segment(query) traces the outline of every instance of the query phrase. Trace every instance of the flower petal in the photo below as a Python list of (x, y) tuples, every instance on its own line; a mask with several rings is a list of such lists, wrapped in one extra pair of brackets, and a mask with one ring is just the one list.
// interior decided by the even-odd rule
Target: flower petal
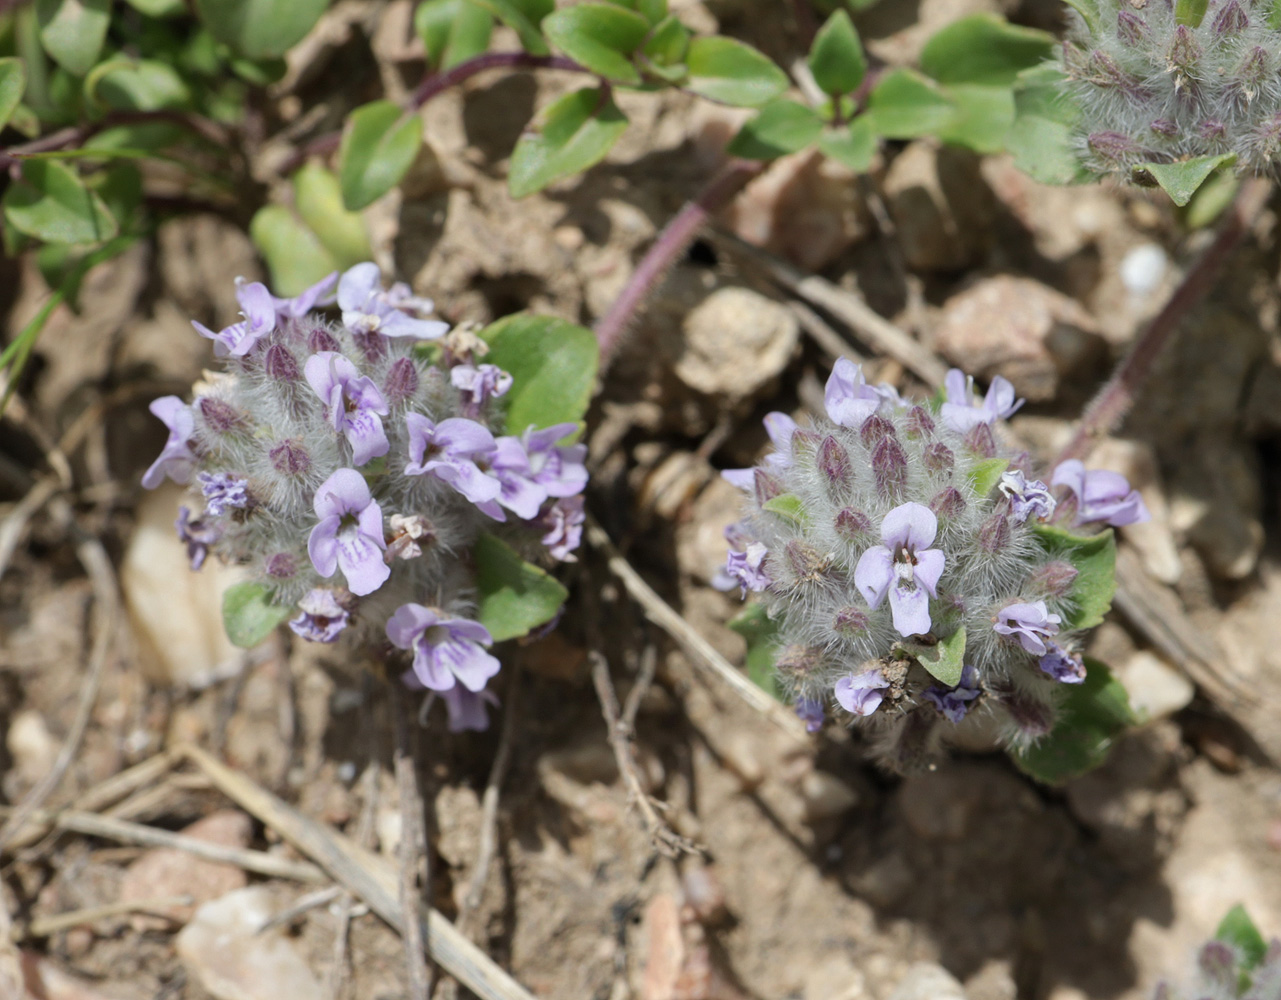
[(337, 470), (317, 488), (313, 501), (313, 507), (317, 517), (323, 519), (336, 515), (360, 512), (371, 503), (371, 496), (368, 485), (362, 475), (353, 469), (342, 468)]
[(429, 644), (423, 636), (416, 641), (413, 665), (414, 673), (426, 688), (438, 692), (449, 691), (455, 687), (456, 680), (447, 660), (439, 656), (439, 646)]
[(397, 310), (392, 310), (383, 320), (379, 327), (379, 332), (388, 337), (397, 338), (405, 337), (426, 340), (439, 338), (450, 330), (449, 324), (438, 320), (422, 320), (412, 318)]
[(449, 418), (436, 425), (435, 431), (436, 443), (450, 452), (471, 454), (492, 452), (496, 447), (496, 442), (491, 432), (478, 422), (462, 418)]
[(386, 455), (389, 450), (389, 442), (379, 416), (371, 410), (358, 409), (347, 415), (344, 422), (343, 433), (352, 447), (354, 465), (362, 466), (374, 458)]
[(354, 266), (343, 273), (339, 280), (337, 296), (338, 305), (344, 311), (353, 311), (364, 312), (369, 299), (381, 287), (381, 273), (379, 267), (371, 262), (365, 262)]
[(915, 552), (916, 563), (914, 575), (917, 583), (928, 591), (932, 597), (937, 597), (937, 585), (945, 564), (945, 553), (939, 549), (928, 549)]
[(500, 671), (500, 662), (477, 644), (468, 640), (451, 638), (439, 643), (436, 648), (436, 655), (440, 661), (447, 664), (450, 670), (462, 685), (470, 691), (477, 692), (483, 690), (489, 679)]
[(889, 549), (883, 546), (874, 546), (862, 554), (856, 567), (854, 577), (856, 587), (864, 597), (869, 607), (875, 609), (881, 604), (894, 577), (893, 556)]
[(327, 578), (332, 576), (337, 570), (337, 544), (336, 535), (341, 522), (341, 516), (336, 513), (324, 519), (313, 528), (308, 539), (308, 552), (314, 568), (319, 575)]
[(744, 469), (732, 469), (722, 470), (721, 474), (722, 478), (738, 489), (751, 493), (754, 489), (755, 483), (755, 471), (753, 467)]
[(885, 545), (896, 552), (902, 547), (906, 547), (915, 552), (930, 548), (937, 534), (937, 517), (927, 506), (913, 502), (907, 502), (893, 509), (883, 519), (881, 529), (881, 538)]
[(928, 633), (932, 625), (929, 612), (929, 596), (924, 588), (897, 582), (889, 591), (889, 597), (894, 628), (903, 636)]
[(390, 577), (390, 569), (383, 560), (380, 550), (371, 537), (353, 528), (348, 528), (336, 534), (337, 563), (346, 578), (349, 591), (358, 596), (365, 596), (377, 590)]
[(395, 646), (402, 649), (412, 648), (416, 638), (428, 628), (438, 623), (440, 619), (434, 610), (415, 603), (401, 605), (386, 622), (385, 631), (388, 639)]

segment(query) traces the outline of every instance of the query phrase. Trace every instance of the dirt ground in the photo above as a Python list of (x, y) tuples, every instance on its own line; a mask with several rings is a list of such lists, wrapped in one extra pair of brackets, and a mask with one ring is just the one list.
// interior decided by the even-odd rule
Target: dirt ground
[[(1281, 249), (1270, 209), (1206, 302), (1188, 316), (1139, 406), (1095, 457), (1140, 484), (1154, 521), (1122, 532), (1127, 574), (1119, 607), (1092, 640), (1148, 716), (1099, 771), (1054, 790), (1036, 785), (998, 753), (959, 750), (934, 772), (901, 780), (876, 771), (847, 731), (798, 740), (752, 709), (648, 621), (595, 549), (564, 575), (573, 595), (559, 630), (541, 642), (502, 649), (495, 723), (487, 734), (448, 734), (438, 705), (414, 735), (429, 824), (431, 902), (455, 919), (477, 864), (486, 784), (501, 745), (511, 754), (497, 801), (497, 851), (462, 929), (536, 997), (614, 1000), (1138, 1000), (1164, 975), (1180, 976), (1227, 909), (1242, 902), (1265, 932), (1281, 936), (1281, 465)], [(249, 818), (192, 763), (156, 755), (195, 743), (318, 822), (392, 858), (399, 838), (388, 693), (353, 651), (275, 639), (244, 655), (220, 636), (219, 593), (236, 571), (216, 565), (190, 575), (171, 527), (180, 492), (143, 493), (137, 480), (164, 440), (145, 405), (158, 394), (186, 392), (212, 358), (187, 321), (224, 325), (234, 318), (233, 278), (265, 276), (240, 219), (189, 214), (88, 277), (80, 313), (56, 312), (0, 434), (0, 801), (22, 803), (72, 734), (91, 664), (101, 660), (101, 685), (68, 773), (46, 804), (174, 832), (206, 818), (195, 835), (290, 862), (305, 860), (270, 825)], [(892, 145), (865, 179), (802, 157), (778, 162), (717, 223), (767, 251), (763, 257), (709, 233), (674, 270), (609, 367), (590, 415), (591, 511), (638, 572), (720, 653), (741, 664), (743, 641), (725, 626), (740, 602), (711, 588), (736, 498), (715, 470), (749, 464), (765, 443), (760, 416), (813, 404), (831, 361), (821, 326), (849, 340), (879, 376), (922, 395), (926, 386), (777, 281), (782, 260), (867, 303), (951, 365), (1010, 377), (1030, 403), (1012, 424), (1034, 453), (1048, 459), (1108, 369), (1208, 238), (1144, 192), (1037, 186), (1006, 161), (920, 143)], [(484, 321), (526, 307), (589, 324), (605, 311), (658, 229), (711, 174), (737, 114), (680, 96), (621, 95), (633, 128), (604, 165), (518, 204), (505, 194), (505, 157), (532, 111), (568, 85), (558, 75), (509, 77), (493, 73), (425, 108), (429, 150), (405, 186), (369, 210), (377, 258), (455, 321)], [(338, 997), (389, 1000), (406, 994), (401, 938), (374, 913), (334, 893), (265, 935), (248, 993), (210, 985), (214, 963), (190, 934), (191, 903), (236, 896), (277, 914), (330, 883), (253, 873), (104, 835), (39, 825), (0, 870), (15, 946), (0, 945), (0, 996), (13, 960), (36, 1000), (180, 1000)], [(390, 42), (411, 4), (342, 0), (329, 15), (294, 94), (278, 94), (266, 117), (279, 123), (298, 102), (340, 110), (416, 79), (422, 65)], [(1038, 0), (885, 0), (859, 23), (878, 59), (909, 61), (928, 31), (977, 9), (1052, 28), (1055, 6)], [(658, 850), (621, 780), (592, 678), (588, 649), (600, 641), (621, 700), (640, 682), (635, 729), (639, 778), (669, 826), (699, 849), (672, 857)], [(740, 35), (786, 63), (798, 50), (788, 6), (771, 0), (672, 3), (690, 25)], [(31, 260), (0, 263), (6, 340), (37, 310), (45, 288)], [(109, 912), (66, 927), (48, 918), (124, 900), (149, 901), (148, 914)], [(156, 757), (155, 774), (97, 805), (107, 779)], [(278, 150), (266, 142), (251, 166), (265, 183)], [(119, 585), (125, 610), (104, 616), (104, 588)]]

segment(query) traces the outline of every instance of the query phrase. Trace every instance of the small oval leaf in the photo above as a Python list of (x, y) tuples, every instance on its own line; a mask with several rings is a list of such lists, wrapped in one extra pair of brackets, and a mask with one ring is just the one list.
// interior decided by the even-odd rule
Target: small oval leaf
[(1046, 552), (1070, 562), (1078, 571), (1068, 598), (1072, 608), (1063, 614), (1065, 629), (1088, 629), (1100, 624), (1109, 609), (1116, 590), (1116, 546), (1113, 531), (1109, 529), (1092, 536), (1080, 536), (1054, 525), (1038, 524), (1033, 529)]
[(512, 154), (508, 182), (512, 197), (519, 198), (540, 190), (554, 182), (582, 171), (600, 161), (626, 130), (627, 120), (612, 99), (599, 88), (585, 88), (562, 96), (541, 113), (533, 131), (522, 136)]
[(256, 59), (280, 56), (306, 35), (317, 22), (328, 6), (330, 0), (195, 0), (197, 14), (215, 38), (247, 58)]
[(540, 568), (525, 561), (506, 543), (488, 533), (483, 533), (477, 538), (474, 548), (478, 600), (477, 619), (490, 633), (495, 642), (523, 636), (539, 626), (553, 620), (568, 595), (564, 586)]
[(995, 14), (981, 13), (960, 19), (941, 29), (926, 42), (920, 58), (921, 70), (944, 84), (970, 84), (990, 86), (1011, 86), (1021, 71), (1044, 63), (1052, 54), (1054, 37), (1046, 32), (1011, 24)]
[(49, 242), (64, 243), (93, 243), (113, 238), (119, 232), (116, 221), (100, 197), (86, 187), (73, 170), (53, 160), (25, 160), (22, 165), (22, 179), (12, 184), (4, 194), (3, 204), (6, 221), (19, 231)]
[(1235, 152), (1216, 155), (1202, 156), (1175, 163), (1140, 163), (1133, 169), (1149, 173), (1177, 206), (1186, 206), (1198, 189), (1217, 169), (1232, 165), (1236, 160)]
[(715, 36), (692, 39), (685, 59), (690, 74), (684, 85), (688, 90), (710, 99), (737, 106), (759, 107), (781, 95), (788, 87), (788, 78), (769, 58), (750, 46), (730, 38)]
[(97, 62), (105, 40), (110, 18), (111, 0), (37, 0), (35, 7), (41, 45), (55, 62), (74, 76), (83, 77)]
[(849, 15), (844, 9), (838, 9), (817, 33), (806, 61), (816, 82), (827, 95), (844, 95), (856, 90), (865, 76), (867, 65), (861, 41)]
[(343, 204), (340, 182), (334, 174), (316, 162), (302, 167), (293, 177), (296, 208), (304, 223), (314, 232), (341, 270), (371, 259), (373, 255), (363, 219), (359, 213), (348, 211)]
[(914, 70), (899, 68), (886, 73), (872, 90), (865, 115), (876, 132), (885, 137), (895, 139), (909, 139), (936, 133), (950, 122), (957, 112), (955, 105), (941, 91), (935, 83)]
[(729, 154), (747, 159), (768, 160), (799, 151), (817, 141), (823, 130), (823, 122), (815, 111), (794, 101), (782, 99), (765, 106), (756, 117), (747, 121), (727, 147)]
[(380, 100), (361, 106), (351, 113), (343, 133), (339, 154), (339, 173), (344, 203), (347, 209), (354, 211), (364, 208), (396, 186), (412, 166), (421, 145), (422, 135), (422, 121), (417, 115), (404, 113), (400, 107), (391, 101)]
[(20, 59), (8, 57), (0, 59), (0, 130), (7, 125), (17, 109), (26, 86), (26, 71)]
[(271, 593), (263, 584), (252, 582), (242, 582), (231, 586), (224, 592), (222, 608), (223, 624), (229, 639), (236, 646), (248, 649), (257, 645), (269, 636), (276, 627), (294, 614), (294, 608), (273, 604), (270, 599)]
[(250, 237), (269, 267), (272, 280), (271, 287), (278, 295), (287, 296), (299, 294), (339, 267), (338, 263), (324, 247), (315, 233), (300, 221), (289, 209), (282, 205), (266, 205), (256, 213), (250, 224)]
[(586, 412), (595, 383), (599, 353), (597, 342), (591, 331), (555, 317), (519, 313), (504, 318), (479, 332), (479, 336), (489, 344), (490, 349), (484, 360), (501, 368), (513, 377), (513, 385), (504, 398), (507, 405), (506, 431), (518, 436), (531, 426), (547, 427), (560, 423), (581, 421)]
[(620, 83), (640, 84), (641, 78), (631, 56), (641, 45), (649, 31), (649, 25), (642, 16), (610, 3), (583, 3), (556, 11), (545, 19), (542, 26), (545, 37), (569, 57), (600, 76)]

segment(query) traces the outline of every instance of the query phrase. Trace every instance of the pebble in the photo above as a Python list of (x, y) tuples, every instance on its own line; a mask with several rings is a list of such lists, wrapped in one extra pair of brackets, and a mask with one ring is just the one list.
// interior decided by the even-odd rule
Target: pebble
[(51, 769), (58, 752), (58, 745), (50, 733), (42, 714), (32, 709), (25, 709), (18, 712), (12, 717), (5, 738), (5, 745), (13, 760), (11, 775), (19, 778), (22, 783), (29, 786), (40, 779)]
[(1132, 707), (1144, 721), (1155, 721), (1173, 715), (1189, 705), (1195, 696), (1195, 685), (1184, 675), (1151, 652), (1139, 651), (1118, 667), (1117, 674), (1128, 694)]
[(934, 963), (918, 962), (911, 966), (907, 974), (891, 995), (889, 1000), (967, 1000), (966, 995), (960, 983), (942, 967)]
[(737, 400), (751, 397), (767, 382), (776, 377), (789, 363), (799, 340), (799, 323), (786, 307), (750, 289), (728, 286), (714, 290), (690, 312), (683, 322), (683, 350), (675, 362), (675, 374), (687, 387), (703, 394)]
[(218, 1000), (322, 1000), (324, 994), (318, 979), (281, 929), (258, 932), (272, 915), (270, 892), (263, 887), (255, 886), (237, 890), (201, 906), (175, 940), (177, 952), (189, 972)]
[(862, 970), (846, 955), (836, 955), (822, 961), (806, 980), (804, 991), (804, 1000), (868, 1000), (871, 996)]
[[(140, 913), (131, 916), (131, 923), (138, 931), (167, 929), (170, 921), (181, 924), (191, 919), (197, 905), (223, 897), (231, 891), (243, 888), (247, 883), (247, 875), (241, 868), (200, 858), (175, 848), (156, 848), (147, 851), (129, 866), (121, 881), (120, 896), (121, 902), (138, 902), (168, 897), (191, 896), (194, 905), (150, 908), (155, 915)], [(252, 827), (249, 817), (240, 811), (227, 809), (215, 812), (180, 831), (182, 835), (225, 847), (244, 848), (249, 845)]]
[(1156, 244), (1146, 243), (1133, 248), (1125, 254), (1120, 263), (1119, 272), (1122, 283), (1131, 294), (1139, 298), (1146, 297), (1160, 287), (1169, 267), (1169, 259), (1163, 248)]

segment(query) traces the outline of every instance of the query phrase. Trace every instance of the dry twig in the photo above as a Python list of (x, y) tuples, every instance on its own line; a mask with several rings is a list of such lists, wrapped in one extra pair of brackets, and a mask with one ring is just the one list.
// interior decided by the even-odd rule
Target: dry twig
[(130, 901), (124, 901), (71, 911), (33, 920), (25, 926), (14, 925), (11, 932), (12, 939), (16, 941), (31, 938), (47, 937), (65, 930), (93, 923), (105, 919), (140, 912), (165, 917), (170, 908), (177, 906), (191, 906), (195, 900), (190, 895)]

